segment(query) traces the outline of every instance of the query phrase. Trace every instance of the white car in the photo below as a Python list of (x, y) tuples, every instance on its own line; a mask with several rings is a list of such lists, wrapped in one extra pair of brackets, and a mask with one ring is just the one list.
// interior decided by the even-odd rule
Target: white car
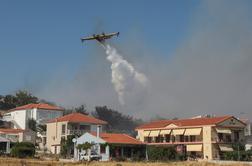
[(103, 157), (95, 152), (91, 152), (91, 154), (89, 155), (86, 153), (80, 153), (80, 160), (91, 161), (98, 161)]

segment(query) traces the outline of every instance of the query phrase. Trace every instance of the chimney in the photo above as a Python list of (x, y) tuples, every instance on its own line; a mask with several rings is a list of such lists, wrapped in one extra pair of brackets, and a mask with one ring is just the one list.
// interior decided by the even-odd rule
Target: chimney
[(98, 139), (100, 135), (100, 130), (101, 126), (99, 125), (97, 125), (97, 135), (96, 135)]

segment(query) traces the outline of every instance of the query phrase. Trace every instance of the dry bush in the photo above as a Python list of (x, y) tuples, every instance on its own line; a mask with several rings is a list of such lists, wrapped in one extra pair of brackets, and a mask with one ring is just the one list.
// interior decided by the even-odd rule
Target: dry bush
[[(103, 162), (79, 163), (70, 163), (54, 161), (47, 161), (31, 159), (26, 159), (6, 158), (0, 158), (0, 166), (87, 166), (85, 165), (92, 166), (220, 166), (220, 164), (209, 163), (205, 162), (168, 162), (164, 163), (158, 162)], [(249, 166), (245, 164), (240, 164), (234, 163), (236, 164), (223, 164), (223, 166)]]

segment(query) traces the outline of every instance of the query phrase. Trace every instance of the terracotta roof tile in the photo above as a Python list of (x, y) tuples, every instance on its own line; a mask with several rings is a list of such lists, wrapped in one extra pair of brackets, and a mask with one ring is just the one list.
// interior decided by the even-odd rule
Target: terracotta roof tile
[(50, 120), (46, 123), (61, 122), (65, 122), (63, 121), (70, 122), (77, 122), (75, 123), (80, 122), (86, 123), (97, 124), (107, 124), (107, 122), (99, 119), (97, 119), (93, 117), (79, 113), (72, 113), (61, 117), (59, 117), (55, 119)]
[(214, 125), (219, 123), (232, 117), (233, 116), (221, 116), (217, 117), (209, 117), (211, 118), (206, 117), (200, 118), (188, 119), (170, 120), (163, 120), (155, 121), (148, 123), (142, 125), (137, 127), (136, 130), (139, 129), (156, 128), (162, 128), (168, 126), (170, 124), (175, 124), (175, 125), (180, 127), (191, 126), (195, 126), (210, 125)]
[(26, 130), (19, 129), (5, 128), (0, 128), (0, 133), (4, 133), (8, 134), (11, 133), (16, 133), (14, 134), (23, 132)]
[(13, 109), (9, 110), (9, 112), (20, 110), (35, 109), (33, 108), (48, 110), (52, 110), (63, 111), (64, 109), (60, 107), (47, 104), (43, 103), (35, 104), (31, 103), (33, 104), (29, 104), (17, 107)]
[[(104, 140), (108, 143), (119, 144), (140, 144), (138, 145), (144, 144), (144, 143), (126, 134), (114, 133), (100, 133), (99, 137)], [(95, 136), (96, 136), (96, 133), (94, 132), (90, 133)]]

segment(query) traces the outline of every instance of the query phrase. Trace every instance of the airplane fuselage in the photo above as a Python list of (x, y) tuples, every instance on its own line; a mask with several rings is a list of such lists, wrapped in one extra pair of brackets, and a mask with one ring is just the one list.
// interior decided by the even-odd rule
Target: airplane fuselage
[(109, 39), (114, 36), (118, 36), (119, 34), (119, 32), (115, 33), (111, 33), (107, 34), (104, 33), (100, 34), (94, 34), (94, 35), (90, 37), (82, 38), (81, 39), (82, 42), (86, 40), (96, 40), (101, 43), (104, 43), (106, 39)]

